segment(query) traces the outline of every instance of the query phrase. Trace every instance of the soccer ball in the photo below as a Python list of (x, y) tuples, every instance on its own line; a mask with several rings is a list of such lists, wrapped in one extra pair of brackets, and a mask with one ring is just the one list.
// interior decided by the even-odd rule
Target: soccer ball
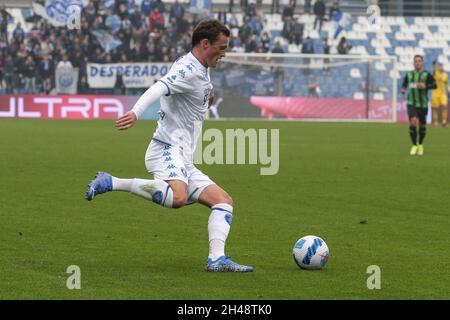
[(295, 261), (300, 268), (313, 270), (314, 269), (322, 269), (328, 261), (329, 255), (329, 250), (327, 245), (324, 240), (319, 237), (310, 235), (301, 238), (297, 241), (293, 249), (293, 256)]

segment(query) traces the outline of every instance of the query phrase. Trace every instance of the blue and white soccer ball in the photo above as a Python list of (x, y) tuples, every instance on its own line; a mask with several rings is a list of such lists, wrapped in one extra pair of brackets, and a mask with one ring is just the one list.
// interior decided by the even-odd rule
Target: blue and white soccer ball
[(297, 241), (293, 249), (293, 256), (295, 261), (300, 268), (313, 270), (316, 269), (322, 269), (328, 261), (329, 255), (329, 250), (327, 245), (324, 240), (319, 237), (310, 235), (301, 238)]

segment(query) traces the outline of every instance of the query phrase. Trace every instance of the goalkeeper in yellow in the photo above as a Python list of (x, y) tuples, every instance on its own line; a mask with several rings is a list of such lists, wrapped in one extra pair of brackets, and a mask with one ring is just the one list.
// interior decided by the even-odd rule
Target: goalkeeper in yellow
[(444, 69), (442, 64), (438, 64), (436, 68), (436, 61), (433, 62), (434, 76), (437, 85), (437, 89), (432, 90), (432, 96), (431, 100), (432, 112), (433, 123), (436, 128), (439, 126), (439, 114), (440, 108), (442, 111), (442, 124), (444, 128), (448, 128), (448, 106), (447, 108), (448, 101), (447, 97), (448, 85), (448, 76)]

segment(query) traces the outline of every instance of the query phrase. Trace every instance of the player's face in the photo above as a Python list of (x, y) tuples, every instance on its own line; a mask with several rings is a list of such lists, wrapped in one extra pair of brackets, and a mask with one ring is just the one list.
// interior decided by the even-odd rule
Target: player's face
[(219, 60), (224, 57), (228, 48), (229, 42), (229, 38), (224, 35), (225, 34), (220, 34), (219, 38), (213, 43), (209, 45), (209, 46), (206, 53), (207, 63), (208, 67), (214, 68), (216, 67)]
[(421, 70), (423, 65), (423, 61), (420, 57), (416, 57), (414, 60), (414, 66), (416, 70)]

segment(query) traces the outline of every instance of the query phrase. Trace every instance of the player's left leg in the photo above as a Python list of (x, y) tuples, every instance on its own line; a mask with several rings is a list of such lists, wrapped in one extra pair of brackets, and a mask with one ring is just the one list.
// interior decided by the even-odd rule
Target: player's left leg
[(427, 109), (425, 108), (420, 108), (419, 113), (418, 111), (419, 121), (419, 143), (417, 153), (419, 155), (423, 155), (424, 153), (424, 148), (423, 144), (426, 134), (426, 123)]
[(206, 267), (206, 271), (221, 272), (249, 272), (253, 271), (253, 267), (240, 265), (230, 260), (230, 257), (225, 255), (225, 245), (231, 226), (233, 218), (233, 200), (223, 189), (218, 186), (199, 170), (194, 167), (188, 168), (189, 177), (188, 203), (198, 202), (211, 208), (211, 213), (208, 222), (209, 248), (209, 252)]

